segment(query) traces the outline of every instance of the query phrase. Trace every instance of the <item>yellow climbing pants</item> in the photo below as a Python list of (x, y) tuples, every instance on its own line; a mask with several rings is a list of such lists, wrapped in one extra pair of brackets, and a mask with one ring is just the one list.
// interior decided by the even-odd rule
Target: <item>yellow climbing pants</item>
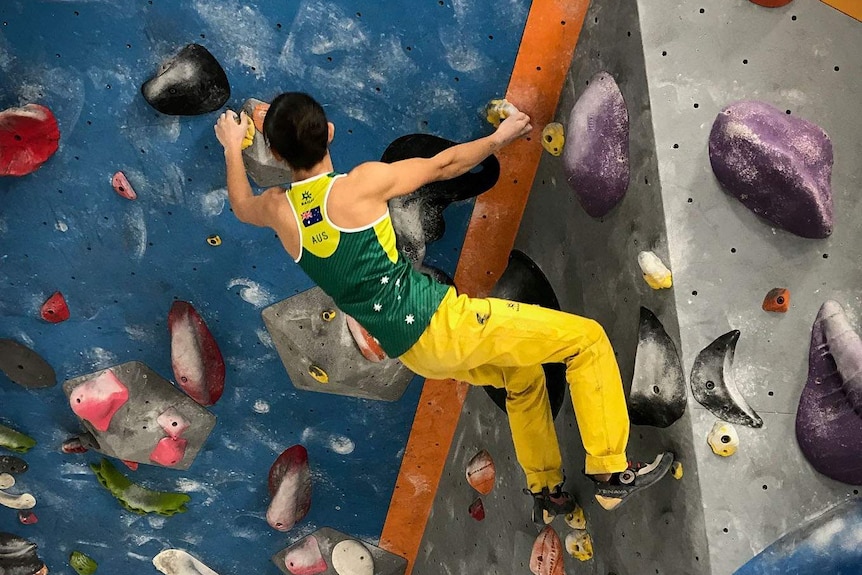
[(561, 456), (545, 382), (543, 363), (565, 363), (567, 380), (586, 456), (585, 473), (600, 474), (622, 471), (628, 466), (625, 452), (629, 431), (629, 421), (621, 378), (612, 347), (602, 327), (594, 320), (537, 306), (493, 298), (471, 298), (450, 288), (420, 339), (399, 359), (415, 373), (430, 379), (452, 379), (506, 389), (506, 405), (517, 459), (525, 472), (528, 488), (535, 493), (547, 486), (552, 489), (563, 481)]

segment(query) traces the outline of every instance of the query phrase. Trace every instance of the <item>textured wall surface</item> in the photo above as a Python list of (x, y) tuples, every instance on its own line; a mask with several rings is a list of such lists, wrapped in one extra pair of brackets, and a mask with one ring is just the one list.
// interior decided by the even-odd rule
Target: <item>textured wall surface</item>
[[(70, 549), (78, 548), (95, 558), (106, 573), (150, 573), (150, 558), (167, 546), (188, 549), (220, 573), (276, 573), (269, 556), (305, 534), (326, 525), (373, 543), (378, 539), (422, 383), (414, 381), (400, 401), (392, 404), (298, 391), (291, 385), (260, 319), (261, 308), (312, 287), (269, 232), (240, 224), (227, 207), (222, 152), (211, 130), (218, 113), (182, 118), (162, 116), (143, 102), (139, 86), (156, 72), (161, 61), (191, 41), (205, 45), (225, 67), (233, 91), (228, 105), (236, 110), (249, 96), (268, 100), (282, 90), (303, 89), (320, 98), (338, 129), (333, 148), (336, 167), (344, 170), (361, 161), (378, 159), (391, 141), (406, 133), (425, 132), (460, 141), (489, 132), (481, 112), (486, 102), (505, 90), (530, 2), (390, 2), (329, 0), (99, 0), (61, 1), (3, 0), (0, 6), (0, 109), (38, 101), (56, 113), (62, 134), (58, 153), (33, 175), (0, 180), (0, 336), (24, 342), (47, 359), (62, 380), (128, 361), (140, 360), (172, 380), (167, 315), (174, 298), (190, 301), (206, 320), (228, 362), (225, 395), (212, 409), (219, 421), (194, 464), (186, 473), (146, 466), (129, 476), (150, 488), (188, 492), (192, 498), (188, 513), (167, 518), (126, 513), (97, 482), (85, 462), (98, 461), (98, 454), (62, 455), (59, 444), (79, 428), (60, 387), (28, 392), (0, 375), (0, 420), (34, 436), (40, 444), (25, 457), (31, 467), (14, 488), (36, 495), (39, 524), (21, 526), (13, 510), (0, 507), (0, 531), (12, 531), (36, 541), (52, 572), (61, 573)], [(298, 442), (307, 446), (314, 484), (312, 509), (306, 520), (287, 534), (276, 533), (265, 524), (267, 471), (279, 452)], [(429, 262), (453, 273), (470, 209), (470, 202), (449, 208), (447, 236), (429, 248)], [(53, 326), (38, 318), (40, 304), (57, 289), (65, 293), (73, 317)], [(139, 195), (134, 203), (115, 195), (109, 179), (123, 169)], [(212, 248), (205, 239), (219, 233), (223, 245)]]

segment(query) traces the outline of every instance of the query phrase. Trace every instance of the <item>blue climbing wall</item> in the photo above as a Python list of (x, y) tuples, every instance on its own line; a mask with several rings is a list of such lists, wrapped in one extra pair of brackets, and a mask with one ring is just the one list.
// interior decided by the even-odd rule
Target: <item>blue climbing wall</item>
[[(35, 437), (40, 444), (25, 456), (31, 468), (12, 490), (34, 493), (39, 524), (20, 525), (13, 510), (0, 507), (0, 528), (36, 541), (52, 573), (72, 573), (65, 560), (74, 548), (96, 558), (103, 573), (148, 573), (152, 556), (171, 546), (191, 551), (220, 573), (277, 573), (268, 557), (305, 534), (327, 525), (373, 543), (379, 537), (422, 383), (414, 381), (399, 402), (385, 403), (297, 391), (289, 382), (260, 317), (261, 308), (312, 287), (269, 231), (239, 224), (227, 205), (222, 152), (211, 130), (218, 113), (182, 118), (162, 116), (145, 103), (138, 90), (165, 59), (190, 42), (204, 44), (224, 66), (233, 89), (229, 105), (236, 110), (249, 96), (267, 100), (285, 90), (306, 90), (322, 101), (337, 130), (332, 149), (337, 170), (377, 158), (394, 138), (419, 131), (461, 141), (489, 132), (481, 113), (486, 102), (505, 91), (530, 3), (526, 0), (403, 0), (384, 2), (369, 0), (2, 0), (0, 7), (0, 109), (36, 102), (53, 109), (61, 130), (60, 150), (39, 171), (21, 178), (0, 178), (0, 336), (28, 344), (55, 368), (59, 381), (136, 359), (172, 380), (167, 314), (174, 299), (190, 301), (208, 323), (227, 361), (225, 396), (212, 408), (219, 422), (188, 472), (144, 466), (126, 474), (147, 487), (190, 493), (189, 512), (169, 518), (135, 515), (122, 509), (98, 483), (86, 464), (99, 460), (99, 454), (63, 455), (60, 444), (80, 429), (59, 386), (29, 392), (0, 375), (0, 420)], [(313, 475), (313, 505), (305, 521), (285, 535), (265, 523), (267, 469), (282, 450), (299, 442), (307, 447)], [(428, 262), (452, 274), (472, 207), (468, 201), (447, 210), (447, 235), (429, 248)], [(56, 290), (65, 294), (73, 317), (55, 326), (39, 319), (40, 305)], [(135, 202), (120, 198), (110, 186), (111, 175), (122, 169), (139, 195)], [(223, 245), (211, 247), (205, 238), (218, 233)]]

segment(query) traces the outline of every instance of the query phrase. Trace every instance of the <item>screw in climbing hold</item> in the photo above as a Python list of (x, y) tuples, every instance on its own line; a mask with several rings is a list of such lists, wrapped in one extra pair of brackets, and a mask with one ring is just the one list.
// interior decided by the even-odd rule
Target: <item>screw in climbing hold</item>
[(209, 245), (214, 246), (219, 246), (223, 243), (219, 235), (215, 234), (213, 235), (208, 236), (206, 240)]
[(555, 156), (560, 156), (562, 153), (565, 140), (563, 124), (554, 122), (546, 125), (542, 132), (542, 144), (546, 151)]
[(329, 383), (329, 379), (328, 375), (325, 370), (320, 367), (313, 364), (309, 366), (308, 371), (309, 375), (317, 381), (324, 384)]
[(323, 321), (329, 322), (335, 319), (336, 315), (337, 315), (335, 310), (333, 309), (327, 309), (329, 310), (324, 310), (321, 314), (321, 319), (322, 317)]

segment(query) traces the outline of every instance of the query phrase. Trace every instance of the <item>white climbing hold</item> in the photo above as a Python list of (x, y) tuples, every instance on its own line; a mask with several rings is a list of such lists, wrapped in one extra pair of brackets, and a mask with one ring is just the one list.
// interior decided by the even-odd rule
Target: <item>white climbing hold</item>
[(672, 287), (672, 276), (671, 272), (654, 252), (650, 251), (641, 251), (638, 256), (638, 263), (643, 274), (644, 279), (651, 288), (655, 290), (668, 288)]
[(161, 552), (154, 557), (152, 561), (157, 570), (166, 575), (218, 575), (217, 573), (185, 551), (177, 549), (168, 549)]
[(724, 457), (732, 456), (737, 451), (739, 443), (739, 437), (733, 425), (729, 423), (721, 421), (717, 421), (714, 425), (708, 436), (708, 442), (715, 454)]
[(33, 495), (29, 493), (25, 493), (20, 495), (15, 496), (2, 491), (0, 491), (0, 505), (15, 509), (23, 510), (32, 508), (36, 505), (36, 501)]
[(333, 548), (331, 563), (338, 575), (373, 575), (374, 571), (374, 563), (370, 551), (360, 542), (355, 540), (347, 539), (339, 543)]
[(0, 489), (6, 489), (11, 487), (15, 485), (15, 480), (13, 476), (7, 473), (2, 473), (0, 476)]

